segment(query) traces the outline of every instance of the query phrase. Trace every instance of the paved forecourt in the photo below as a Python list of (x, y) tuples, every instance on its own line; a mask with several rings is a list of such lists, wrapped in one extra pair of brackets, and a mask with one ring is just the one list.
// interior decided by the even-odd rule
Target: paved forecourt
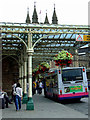
[(2, 118), (88, 118), (88, 115), (85, 115), (75, 110), (65, 106), (61, 104), (46, 98), (42, 95), (39, 95), (37, 94), (33, 96), (34, 106), (35, 109), (32, 111), (26, 110), (26, 104), (22, 104), (22, 109), (20, 111), (16, 112), (14, 103), (9, 105), (9, 108), (6, 108), (2, 110)]

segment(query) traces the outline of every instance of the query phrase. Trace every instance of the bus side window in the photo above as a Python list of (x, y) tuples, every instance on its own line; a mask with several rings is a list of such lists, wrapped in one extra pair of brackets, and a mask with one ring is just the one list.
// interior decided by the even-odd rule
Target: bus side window
[(53, 76), (54, 82), (54, 87), (58, 87), (58, 79), (57, 75), (55, 75)]
[(53, 82), (51, 80), (50, 87), (53, 88)]

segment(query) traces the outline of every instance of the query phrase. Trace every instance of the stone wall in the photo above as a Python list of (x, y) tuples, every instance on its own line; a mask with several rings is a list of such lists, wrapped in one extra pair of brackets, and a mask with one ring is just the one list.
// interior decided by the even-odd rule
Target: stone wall
[(12, 84), (15, 82), (17, 82), (18, 76), (18, 65), (16, 61), (12, 58), (10, 57), (6, 57), (6, 58), (2, 60), (2, 89), (7, 92), (11, 92), (12, 88)]

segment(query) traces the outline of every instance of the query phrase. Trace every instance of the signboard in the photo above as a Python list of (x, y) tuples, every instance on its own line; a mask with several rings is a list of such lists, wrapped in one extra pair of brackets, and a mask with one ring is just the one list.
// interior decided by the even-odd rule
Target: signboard
[(83, 35), (84, 42), (85, 41), (90, 41), (90, 35)]
[(90, 41), (90, 35), (76, 35), (76, 41)]
[(70, 92), (82, 92), (83, 90), (81, 85), (79, 86), (71, 86), (70, 88)]
[(80, 84), (79, 86), (75, 86), (65, 87), (64, 89), (65, 93), (72, 92), (82, 92), (83, 90), (82, 86)]
[(83, 41), (83, 35), (76, 35), (76, 41)]

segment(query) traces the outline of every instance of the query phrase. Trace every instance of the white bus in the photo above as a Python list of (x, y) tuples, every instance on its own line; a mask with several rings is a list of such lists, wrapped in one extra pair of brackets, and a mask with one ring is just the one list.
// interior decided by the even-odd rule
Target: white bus
[(90, 69), (89, 67), (86, 71), (87, 75), (88, 85), (89, 90), (90, 88)]
[(79, 100), (84, 97), (88, 97), (89, 93), (88, 95), (88, 85), (86, 72), (86, 68), (84, 67), (66, 67), (68, 68), (63, 68), (62, 71), (59, 69), (50, 70), (48, 73), (45, 73), (45, 96), (48, 97), (56, 99), (62, 101), (60, 100), (69, 99), (75, 99)]

